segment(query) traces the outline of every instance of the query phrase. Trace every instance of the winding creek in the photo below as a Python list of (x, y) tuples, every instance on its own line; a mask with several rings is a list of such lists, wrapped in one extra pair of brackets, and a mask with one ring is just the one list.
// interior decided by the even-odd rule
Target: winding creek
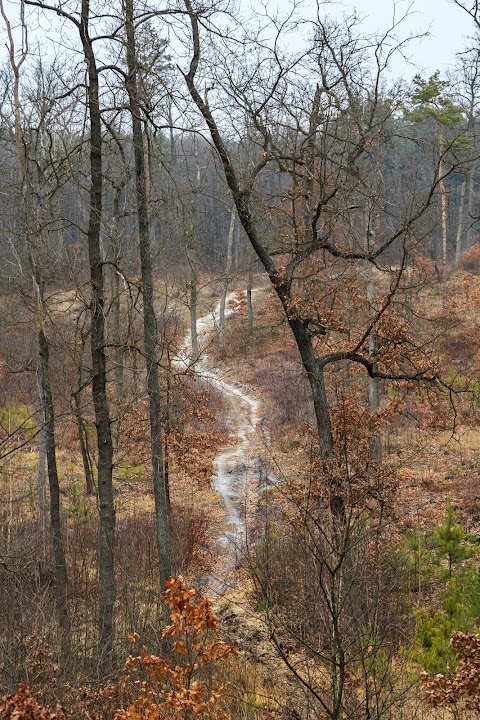
[[(262, 459), (259, 453), (256, 431), (258, 426), (260, 401), (251, 391), (239, 382), (226, 377), (225, 373), (212, 366), (208, 354), (208, 345), (211, 339), (211, 334), (218, 325), (220, 302), (213, 311), (198, 320), (197, 329), (200, 352), (200, 356), (195, 365), (196, 373), (224, 396), (227, 407), (227, 415), (224, 419), (229, 430), (230, 444), (223, 448), (215, 459), (212, 486), (221, 498), (225, 508), (227, 529), (218, 541), (221, 558), (214, 572), (205, 579), (204, 592), (212, 597), (222, 596), (235, 584), (234, 575), (238, 554), (243, 548), (246, 538), (246, 509), (248, 505), (247, 494), (251, 488), (256, 489), (261, 475)], [(187, 367), (191, 362), (191, 335), (189, 331), (182, 345), (176, 365)], [(234, 311), (229, 305), (229, 300), (237, 294), (232, 292), (227, 296), (225, 318), (232, 315)]]

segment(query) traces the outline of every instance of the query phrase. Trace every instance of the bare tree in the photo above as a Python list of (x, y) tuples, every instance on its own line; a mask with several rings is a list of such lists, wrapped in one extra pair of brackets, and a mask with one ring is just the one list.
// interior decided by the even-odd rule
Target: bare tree
[(103, 179), (102, 166), (102, 131), (99, 92), (99, 76), (89, 27), (90, 15), (90, 0), (82, 0), (80, 19), (69, 16), (78, 29), (88, 73), (87, 100), (90, 128), (90, 206), (88, 231), (87, 235), (91, 286), (91, 324), (90, 335), (92, 366), (92, 393), (96, 420), (98, 463), (98, 490), (100, 513), (98, 570), (99, 574), (99, 646), (100, 672), (107, 672), (113, 661), (115, 632), (114, 623), (115, 583), (114, 550), (115, 517), (112, 476), (113, 462), (113, 449), (107, 388), (105, 341), (104, 284), (103, 263), (100, 242)]
[(231, 278), (233, 257), (233, 248), (236, 213), (236, 209), (234, 205), (232, 205), (230, 216), (230, 224), (228, 236), (227, 253), (225, 272), (221, 296), (219, 314), (219, 341), (221, 352), (225, 354), (225, 315), (226, 299)]
[[(45, 179), (42, 172), (44, 159), (37, 156), (32, 164), (27, 151), (28, 143), (23, 129), (20, 92), (21, 68), (28, 56), (28, 46), (25, 39), (26, 29), (23, 23), (24, 43), (18, 60), (11, 25), (3, 5), (0, 1), (0, 11), (7, 30), (9, 57), (14, 79), (13, 95), (14, 109), (14, 130), (21, 198), (21, 230), (33, 287), (38, 349), (38, 365), (37, 370), (41, 412), (41, 417), (44, 423), (40, 453), (40, 463), (45, 460), (42, 454), (44, 444), (47, 463), (49, 490), (50, 528), (55, 567), (55, 593), (60, 633), (61, 657), (65, 667), (69, 662), (71, 646), (71, 625), (68, 604), (68, 579), (60, 511), (60, 490), (58, 473), (55, 428), (55, 411), (50, 379), (50, 350), (46, 327), (47, 315), (44, 295), (45, 281), (42, 275), (38, 246), (42, 244), (43, 227), (40, 208), (41, 187)], [(44, 108), (44, 114), (40, 113), (38, 137), (47, 112)]]
[(132, 124), (135, 165), (135, 179), (142, 283), (144, 344), (147, 375), (147, 386), (150, 408), (150, 428), (153, 483), (155, 502), (157, 546), (161, 587), (165, 587), (166, 582), (171, 574), (171, 548), (169, 526), (169, 506), (164, 474), (162, 436), (162, 405), (156, 353), (157, 341), (157, 320), (155, 314), (153, 276), (146, 178), (145, 147), (138, 87), (137, 69), (138, 63), (136, 48), (134, 9), (133, 0), (124, 0), (127, 69), (126, 88), (128, 94)]
[(480, 53), (478, 48), (472, 48), (468, 53), (462, 54), (459, 58), (459, 81), (455, 88), (459, 103), (464, 109), (467, 120), (464, 151), (467, 156), (463, 171), (455, 246), (455, 264), (458, 265), (463, 251), (470, 249), (475, 212), (475, 177), (478, 164), (478, 119), (477, 119), (479, 99), (480, 63)]
[[(369, 349), (369, 339), (391, 313), (410, 250), (416, 245), (415, 234), (444, 177), (442, 156), (437, 157), (427, 181), (420, 182), (414, 167), (409, 169), (410, 177), (386, 184), (383, 159), (395, 137), (395, 111), (403, 106), (401, 88), (393, 88), (388, 97), (383, 94), (383, 76), (394, 53), (405, 44), (396, 38), (397, 23), (380, 38), (361, 38), (355, 16), (340, 24), (318, 17), (310, 47), (292, 58), (282, 49), (280, 28), (269, 52), (265, 45), (241, 36), (237, 27), (235, 44), (207, 45), (212, 37), (200, 38), (211, 17), (201, 7), (184, 0), (191, 24), (192, 55), (185, 79), (189, 91), (208, 128), (238, 213), (239, 219), (281, 303), (310, 385), (316, 420), (319, 452), (327, 467), (333, 463), (335, 451), (325, 374), (328, 368), (340, 364), (362, 366), (372, 378), (438, 382), (431, 362), (413, 336), (408, 338), (409, 354), (387, 358), (387, 348), (393, 349), (394, 337), (383, 336), (375, 358)], [(386, 267), (393, 253), (399, 259), (398, 269), (375, 298), (374, 311), (359, 317), (354, 288), (366, 263)], [(253, 145), (248, 163), (240, 167), (223, 131), (243, 127)], [(379, 217), (377, 237), (365, 249), (363, 209), (369, 201), (372, 215)], [(344, 492), (333, 483), (330, 501), (331, 512), (339, 519), (345, 516)], [(199, 89), (202, 67), (216, 79), (210, 94), (203, 95)], [(279, 176), (278, 189), (268, 195), (268, 171)], [(202, 41), (214, 59), (202, 61)], [(344, 297), (346, 312), (337, 313), (340, 294)], [(226, 114), (221, 111), (227, 97), (233, 99)], [(408, 185), (416, 189), (414, 194), (404, 192)], [(349, 326), (354, 313), (355, 327)]]
[(102, 128), (99, 86), (99, 72), (91, 34), (91, 13), (90, 0), (81, 0), (78, 15), (68, 12), (65, 8), (34, 0), (26, 0), (27, 4), (56, 14), (70, 22), (78, 32), (87, 73), (87, 111), (90, 134), (89, 141), (90, 158), (89, 215), (87, 237), (91, 292), (90, 303), (91, 322), (90, 331), (92, 390), (97, 439), (98, 468), (99, 527), (98, 550), (99, 597), (99, 672), (103, 675), (110, 671), (114, 658), (114, 647), (115, 629), (114, 624), (115, 578), (114, 553), (115, 515), (112, 477), (113, 467), (113, 449), (110, 412), (107, 394), (107, 371), (106, 354), (104, 264), (101, 248), (102, 195), (103, 185), (102, 156)]

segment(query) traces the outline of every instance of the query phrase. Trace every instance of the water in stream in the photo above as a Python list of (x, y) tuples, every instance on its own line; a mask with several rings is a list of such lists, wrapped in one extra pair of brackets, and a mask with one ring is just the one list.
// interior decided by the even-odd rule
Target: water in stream
[[(211, 333), (218, 326), (220, 302), (212, 312), (198, 320), (197, 329), (200, 352), (200, 357), (195, 365), (196, 373), (206, 381), (226, 398), (228, 410), (225, 421), (230, 433), (231, 443), (221, 451), (215, 460), (215, 470), (212, 479), (212, 486), (224, 503), (228, 528), (219, 541), (223, 557), (223, 561), (216, 577), (211, 576), (207, 579), (208, 591), (216, 596), (223, 594), (234, 581), (231, 575), (236, 565), (237, 553), (243, 546), (246, 539), (246, 492), (248, 483), (255, 480), (258, 474), (259, 459), (254, 450), (255, 433), (259, 419), (259, 401), (251, 391), (239, 382), (230, 380), (218, 369), (211, 367), (208, 355), (208, 344)], [(191, 350), (191, 336), (189, 331), (186, 337), (176, 363), (177, 367), (189, 366)], [(236, 293), (230, 293), (227, 297), (225, 317), (233, 314), (233, 309), (228, 307), (229, 301)]]

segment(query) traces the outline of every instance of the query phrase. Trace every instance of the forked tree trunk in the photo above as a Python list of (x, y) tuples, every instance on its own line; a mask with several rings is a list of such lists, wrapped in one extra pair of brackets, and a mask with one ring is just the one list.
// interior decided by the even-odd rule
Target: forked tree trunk
[[(193, 45), (193, 54), (188, 72), (184, 77), (191, 96), (206, 122), (225, 173), (226, 180), (234, 200), (240, 221), (257, 256), (261, 262), (280, 301), (294, 337), (311, 389), (316, 421), (319, 454), (323, 460), (326, 472), (334, 457), (334, 447), (330, 413), (324, 378), (324, 366), (318, 357), (310, 334), (303, 320), (292, 313), (291, 279), (281, 272), (263, 242), (253, 219), (248, 194), (241, 191), (238, 178), (224, 142), (207, 101), (200, 94), (195, 84), (195, 77), (200, 61), (200, 42), (198, 18), (193, 9), (190, 0), (184, 0), (191, 21)], [(345, 502), (340, 487), (333, 487), (329, 505), (337, 529), (345, 520)], [(316, 98), (321, 93), (317, 90)]]
[[(193, 42), (193, 55), (188, 73), (184, 76), (191, 96), (205, 120), (224, 170), (226, 180), (233, 197), (240, 221), (257, 256), (262, 264), (281, 303), (295, 340), (311, 388), (318, 436), (319, 454), (327, 462), (333, 458), (334, 449), (330, 413), (324, 378), (324, 367), (318, 358), (309, 331), (302, 320), (292, 314), (292, 305), (290, 291), (290, 280), (282, 275), (277, 268), (274, 260), (263, 243), (253, 220), (248, 196), (241, 192), (238, 178), (231, 162), (229, 154), (208, 104), (200, 94), (195, 84), (195, 76), (200, 60), (200, 43), (198, 18), (192, 8), (190, 0), (184, 0), (191, 21)], [(342, 498), (336, 495), (332, 498), (332, 509), (335, 515), (342, 514), (344, 505)]]
[(135, 181), (143, 294), (144, 342), (147, 377), (147, 390), (149, 398), (152, 471), (155, 503), (157, 549), (158, 553), (160, 582), (162, 589), (171, 574), (171, 552), (167, 493), (164, 475), (162, 440), (161, 407), (161, 397), (158, 370), (156, 359), (156, 330), (157, 326), (154, 305), (152, 255), (149, 228), (143, 131), (138, 97), (136, 44), (134, 22), (133, 0), (125, 0), (124, 6), (126, 34), (126, 52), (128, 73), (126, 87), (128, 93), (131, 116), (135, 162)]

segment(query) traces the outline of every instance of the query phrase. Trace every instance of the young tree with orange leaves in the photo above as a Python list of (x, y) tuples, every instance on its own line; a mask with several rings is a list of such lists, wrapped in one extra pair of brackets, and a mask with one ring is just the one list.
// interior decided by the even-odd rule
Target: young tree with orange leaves
[[(170, 611), (171, 623), (162, 631), (162, 637), (172, 643), (173, 657), (156, 657), (143, 648), (140, 655), (128, 658), (125, 664), (125, 683), (127, 687), (135, 688), (136, 696), (127, 709), (116, 711), (115, 720), (140, 720), (145, 717), (154, 720), (185, 720), (189, 718), (216, 718), (220, 720), (228, 720), (222, 705), (222, 698), (226, 689), (222, 686), (215, 687), (212, 683), (211, 670), (216, 664), (221, 663), (237, 653), (235, 647), (218, 639), (218, 617), (213, 614), (211, 601), (207, 599), (200, 600), (193, 588), (188, 587), (181, 576), (168, 579), (163, 599)], [(130, 637), (134, 643), (141, 638), (134, 632)]]

